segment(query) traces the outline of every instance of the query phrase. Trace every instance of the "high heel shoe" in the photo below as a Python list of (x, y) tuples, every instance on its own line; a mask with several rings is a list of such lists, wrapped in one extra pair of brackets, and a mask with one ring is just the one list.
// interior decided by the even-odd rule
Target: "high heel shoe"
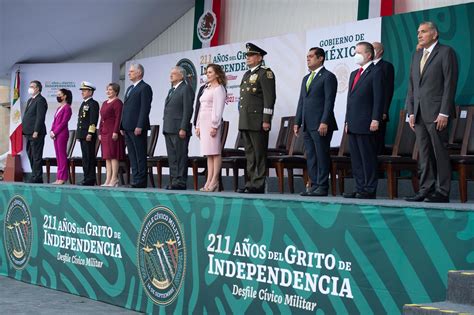
[(108, 186), (111, 187), (118, 187), (119, 185), (119, 180), (117, 180), (114, 182), (109, 184)]
[(208, 192), (209, 191), (207, 187), (205, 186), (201, 188), (200, 187), (199, 191), (204, 192)]
[(106, 187), (111, 186), (109, 184), (105, 183), (99, 186), (104, 187)]
[(219, 190), (219, 183), (217, 183), (217, 184), (208, 188), (207, 192), (218, 192)]

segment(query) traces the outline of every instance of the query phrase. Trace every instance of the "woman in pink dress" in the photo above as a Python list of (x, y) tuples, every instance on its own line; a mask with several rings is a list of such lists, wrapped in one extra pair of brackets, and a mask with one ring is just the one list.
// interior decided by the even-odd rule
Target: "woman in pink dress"
[(67, 145), (69, 136), (68, 123), (71, 117), (72, 112), (71, 108), (72, 98), (72, 91), (65, 89), (60, 89), (57, 93), (57, 99), (59, 106), (55, 113), (50, 133), (50, 137), (54, 140), (54, 145), (57, 162), (57, 180), (52, 184), (61, 185), (67, 181), (68, 177)]
[(100, 112), (99, 138), (101, 141), (102, 157), (106, 162), (106, 181), (102, 186), (118, 187), (118, 177), (119, 161), (124, 159), (125, 155), (125, 148), (123, 136), (120, 133), (120, 124), (123, 104), (121, 100), (117, 97), (120, 91), (120, 86), (115, 83), (110, 83), (107, 87), (106, 94), (108, 98), (102, 105)]
[(206, 71), (208, 82), (200, 99), (200, 107), (196, 125), (196, 133), (201, 141), (201, 154), (207, 156), (207, 181), (201, 191), (217, 191), (219, 188), (219, 177), (221, 170), (222, 159), (221, 156), (221, 137), (222, 119), (226, 97), (226, 86), (227, 80), (224, 72), (220, 65), (214, 64), (209, 64)]

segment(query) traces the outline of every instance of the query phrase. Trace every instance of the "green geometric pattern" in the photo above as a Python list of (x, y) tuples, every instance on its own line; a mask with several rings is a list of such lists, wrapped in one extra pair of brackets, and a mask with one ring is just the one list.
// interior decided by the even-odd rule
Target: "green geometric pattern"
[(474, 3), (464, 4), (402, 14), (382, 18), (382, 42), (385, 48), (384, 59), (392, 62), (395, 68), (395, 86), (394, 95), (390, 109), (391, 120), (387, 129), (386, 139), (388, 143), (393, 143), (398, 122), (399, 111), (405, 107), (411, 59), (417, 44), (417, 31), (420, 21), (432, 21), (439, 27), (439, 43), (451, 46), (457, 54), (459, 73), (456, 97), (456, 105), (474, 105), (474, 64), (473, 60), (474, 48)]
[[(134, 192), (117, 190), (64, 188), (0, 184), (0, 235), (2, 247), (0, 251), (0, 273), (14, 278), (141, 311), (175, 313), (240, 313), (259, 314), (264, 312), (287, 313), (302, 311), (287, 305), (248, 298), (244, 300), (232, 294), (233, 284), (243, 288), (248, 286), (279, 295), (296, 294), (310, 301), (318, 303), (313, 313), (322, 314), (392, 314), (400, 312), (404, 304), (445, 300), (448, 271), (452, 269), (472, 269), (474, 262), (474, 211), (441, 210), (349, 205), (308, 201), (248, 199), (190, 194), (175, 194), (155, 192)], [(237, 242), (264, 245), (267, 251), (283, 252), (290, 245), (307, 252), (332, 254), (337, 260), (352, 262), (352, 271), (326, 270), (300, 266), (282, 261), (214, 253), (215, 258), (264, 265), (291, 270), (350, 279), (353, 299), (302, 290), (250, 280), (243, 280), (209, 274), (209, 234), (229, 236), (231, 253)], [(173, 211), (181, 222), (185, 237), (187, 254), (185, 281), (176, 300), (167, 307), (160, 307), (153, 304), (144, 291), (138, 276), (136, 259), (137, 237), (143, 221), (149, 211), (159, 205), (167, 207)], [(104, 263), (101, 269), (65, 263), (57, 260), (58, 251), (75, 255), (73, 251), (44, 245), (44, 216), (55, 216), (82, 227), (88, 222), (109, 227), (121, 233), (120, 240), (122, 259), (89, 254)], [(31, 209), (34, 236), (29, 265), (22, 271), (15, 271), (7, 260), (3, 240), (5, 210), (13, 195), (21, 195)], [(108, 240), (91, 236), (90, 239)]]

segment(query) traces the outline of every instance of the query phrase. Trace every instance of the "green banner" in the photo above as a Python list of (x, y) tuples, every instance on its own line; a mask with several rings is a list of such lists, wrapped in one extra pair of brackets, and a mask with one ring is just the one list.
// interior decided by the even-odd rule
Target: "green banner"
[[(417, 44), (417, 30), (420, 23), (424, 21), (432, 21), (439, 27), (439, 42), (450, 46), (456, 51), (459, 68), (459, 74), (456, 98), (456, 105), (474, 105), (474, 99), (474, 64), (473, 60), (474, 46), (474, 3), (464, 4), (390, 16), (382, 18), (382, 42), (385, 48), (384, 58), (393, 63), (395, 70), (395, 84), (394, 95), (390, 111), (390, 117), (398, 117), (400, 109), (405, 108), (405, 104), (411, 60)], [(387, 132), (386, 139), (390, 139), (389, 144), (395, 138), (397, 119), (391, 119)]]
[(2, 184), (0, 188), (0, 237), (3, 247), (0, 251), (0, 273), (27, 282), (146, 312), (196, 313), (298, 313), (308, 311), (320, 314), (368, 314), (399, 313), (404, 304), (444, 300), (448, 271), (454, 269), (474, 269), (474, 213), (466, 211), (342, 204), (327, 202), (301, 201), (195, 194), (134, 191)]

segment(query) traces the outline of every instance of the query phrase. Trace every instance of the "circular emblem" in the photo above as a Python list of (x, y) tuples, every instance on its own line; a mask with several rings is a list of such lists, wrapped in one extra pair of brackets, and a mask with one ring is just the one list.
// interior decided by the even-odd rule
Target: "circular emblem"
[(348, 66), (344, 63), (340, 63), (335, 66), (333, 71), (337, 79), (338, 83), (338, 93), (342, 93), (346, 91), (348, 88), (350, 74), (350, 70)]
[(204, 43), (210, 41), (213, 37), (215, 33), (217, 23), (217, 19), (215, 14), (211, 11), (205, 11), (201, 16), (198, 21), (197, 26), (197, 35), (200, 41)]
[(20, 270), (25, 268), (29, 260), (31, 251), (33, 236), (30, 211), (26, 203), (22, 197), (17, 195), (12, 198), (8, 205), (4, 220), (4, 243), (8, 258), (15, 269)]
[(152, 299), (155, 304), (163, 305), (167, 305), (173, 302), (178, 295), (184, 281), (186, 266), (186, 252), (184, 236), (180, 223), (174, 213), (169, 209), (162, 206), (158, 206), (150, 211), (143, 223), (139, 235), (137, 250), (138, 272), (144, 289), (148, 296)]
[(186, 72), (186, 77), (185, 79), (188, 85), (190, 85), (193, 89), (193, 91), (196, 91), (197, 83), (197, 72), (195, 67), (191, 60), (185, 58), (180, 60), (179, 60), (176, 65), (182, 67)]

